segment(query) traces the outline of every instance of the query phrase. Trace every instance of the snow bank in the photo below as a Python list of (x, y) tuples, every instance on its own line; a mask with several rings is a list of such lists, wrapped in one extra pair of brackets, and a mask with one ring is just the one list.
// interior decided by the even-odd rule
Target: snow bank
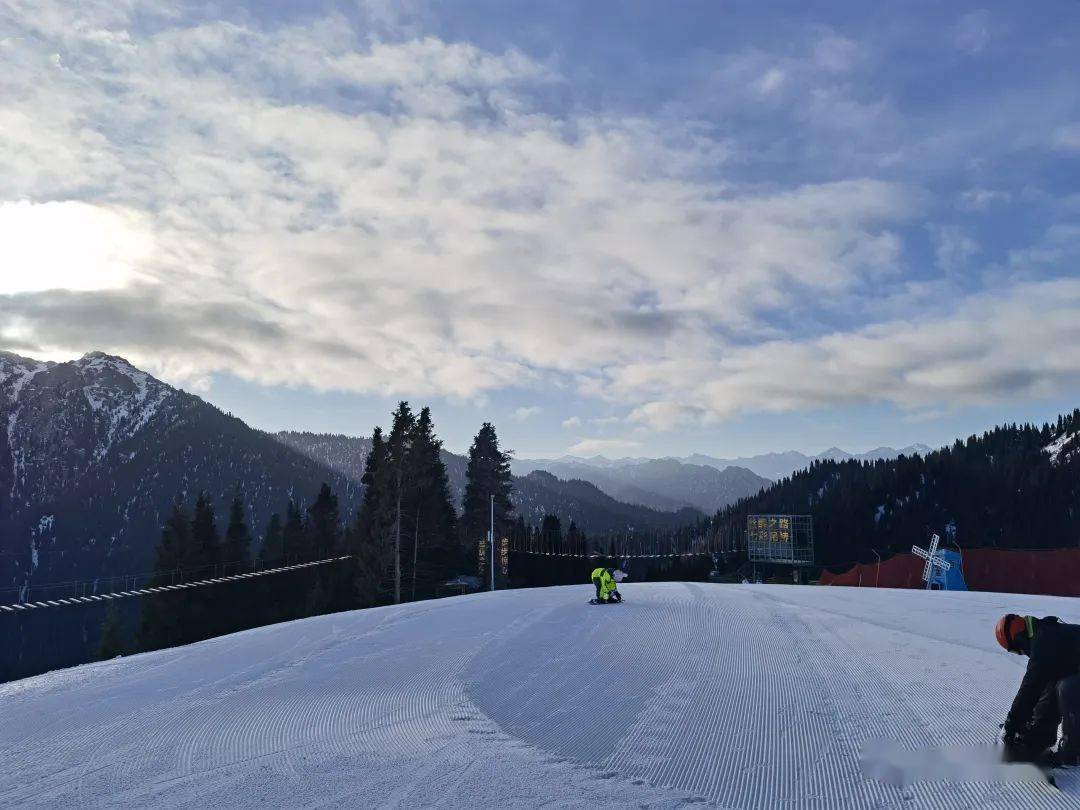
[(1034, 782), (966, 781), (891, 785), (862, 774), (859, 754), (869, 740), (888, 740), (903, 750), (991, 744), (1022, 674), (1022, 661), (997, 649), (991, 623), (1001, 611), (1049, 613), (1080, 620), (1080, 604), (1073, 600), (993, 594), (771, 586), (626, 583), (624, 605), (589, 607), (590, 585), (502, 592), (335, 615), (260, 629), (181, 648), (67, 670), (0, 686), (0, 806), (304, 806), (589, 807), (680, 807), (695, 800), (742, 808), (961, 807), (1075, 807), (1080, 801), (1080, 779), (1061, 776), (1062, 794)]
[(1063, 433), (1042, 450), (1049, 455), (1052, 464), (1057, 464), (1064, 463), (1070, 459), (1073, 453), (1077, 448), (1077, 433)]

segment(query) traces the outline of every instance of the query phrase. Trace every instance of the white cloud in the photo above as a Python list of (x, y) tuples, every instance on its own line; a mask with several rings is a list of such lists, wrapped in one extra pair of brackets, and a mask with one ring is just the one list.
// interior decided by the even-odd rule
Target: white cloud
[[(1045, 396), (1080, 382), (1080, 280), (1064, 280), (1030, 283), (976, 295), (958, 304), (948, 316), (894, 321), (805, 341), (780, 340), (731, 350), (713, 361), (672, 360), (661, 364), (642, 364), (615, 373), (606, 394), (613, 400), (640, 400), (657, 394), (678, 395), (685, 408), (697, 408), (719, 418), (752, 411), (780, 412), (857, 403), (888, 402), (910, 410), (939, 404), (958, 405), (985, 404), (1016, 396)], [(660, 425), (670, 427), (678, 422), (669, 400), (655, 399), (638, 410), (647, 415), (652, 404), (665, 418)], [(698, 418), (697, 411), (687, 410), (690, 419)]]
[[(661, 120), (590, 112), (586, 106), (559, 113), (532, 101), (538, 89), (562, 82), (553, 67), (512, 50), (497, 52), (426, 36), (364, 38), (337, 15), (275, 29), (220, 21), (186, 22), (170, 6), (130, 2), (8, 4), (4, 92), (0, 115), (0, 217), (31, 210), (36, 224), (64, 211), (63, 225), (38, 225), (0, 247), (0, 341), (38, 346), (44, 356), (101, 347), (192, 385), (222, 370), (256, 382), (420, 396), (443, 395), (476, 401), (495, 389), (556, 379), (614, 403), (640, 429), (663, 430), (740, 413), (878, 400), (914, 408), (1054, 389), (1077, 376), (1075, 324), (1080, 308), (1072, 286), (1017, 285), (940, 303), (926, 318), (896, 316), (905, 251), (902, 237), (928, 201), (908, 184), (853, 174), (833, 183), (742, 185), (728, 178), (726, 162), (747, 154), (685, 115)], [(792, 106), (800, 128), (843, 138), (845, 155), (866, 150), (866, 165), (880, 166), (897, 111), (889, 98), (852, 92), (853, 76), (874, 60), (874, 50), (826, 31), (806, 50), (787, 59), (760, 52), (739, 53), (710, 74), (709, 104)], [(980, 246), (959, 228), (933, 231), (938, 262), (948, 270), (973, 262)], [(1073, 256), (1065, 223), (1038, 245), (1011, 255), (1010, 271)], [(932, 160), (950, 161), (983, 132), (976, 120), (970, 130), (916, 142)], [(824, 335), (817, 310), (843, 305), (847, 330)], [(976, 211), (1005, 199), (1002, 192), (974, 188), (962, 203)], [(1055, 146), (1080, 149), (1073, 124), (1053, 132)], [(595, 441), (637, 446), (633, 439), (589, 438), (577, 452), (599, 452)], [(926, 164), (898, 147), (896, 165)], [(58, 229), (70, 240), (54, 245), (42, 236)], [(614, 416), (587, 422), (606, 426), (626, 421)]]
[(1080, 151), (1080, 122), (1057, 127), (1052, 135), (1052, 143), (1056, 148), (1067, 151)]
[(642, 443), (630, 439), (586, 438), (570, 446), (566, 452), (571, 455), (583, 455), (588, 456), (600, 454), (629, 451), (640, 447)]
[[(615, 416), (608, 416), (606, 417), (596, 417), (589, 420), (591, 424), (599, 426), (607, 426), (616, 424), (620, 424), (626, 421), (623, 417)], [(600, 391), (596, 393), (599, 395)]]
[(576, 416), (572, 416), (562, 421), (561, 426), (564, 429), (571, 429), (579, 427), (582, 425), (582, 421), (580, 417)]
[(830, 31), (823, 34), (816, 42), (813, 53), (815, 64), (822, 69), (832, 72), (846, 72), (856, 65), (861, 55), (860, 49), (857, 43), (847, 38)]
[(954, 226), (930, 225), (928, 228), (933, 239), (937, 266), (947, 273), (954, 273), (966, 267), (972, 258), (979, 254), (981, 249), (978, 243), (960, 227)]
[(957, 48), (966, 53), (973, 55), (983, 50), (989, 42), (992, 34), (990, 16), (988, 12), (980, 9), (963, 15), (958, 21), (954, 29), (954, 41)]
[(785, 74), (783, 70), (774, 67), (769, 69), (755, 82), (755, 86), (761, 94), (767, 94), (771, 93), (778, 89), (782, 84), (785, 78)]
[(514, 409), (513, 418), (519, 422), (523, 422), (541, 413), (543, 409), (539, 406), (525, 406)]
[(709, 411), (702, 407), (667, 401), (654, 401), (634, 409), (629, 416), (629, 421), (640, 423), (656, 430), (669, 431), (680, 426), (708, 421), (711, 415)]
[[(687, 343), (719, 348), (733, 335), (746, 339), (763, 334), (762, 316), (814, 295), (856, 294), (896, 271), (901, 244), (890, 228), (913, 214), (916, 196), (899, 184), (860, 178), (784, 189), (732, 189), (701, 179), (717, 170), (717, 144), (663, 123), (581, 114), (558, 118), (531, 108), (524, 87), (558, 80), (549, 69), (514, 51), (495, 53), (431, 38), (365, 43), (338, 17), (270, 30), (212, 21), (190, 26), (162, 13), (149, 33), (136, 30), (132, 7), (80, 6), (73, 21), (59, 4), (15, 13), (33, 36), (12, 46), (0, 157), (0, 197), (81, 200), (138, 213), (154, 237), (155, 253), (139, 266), (147, 284), (126, 287), (125, 308), (113, 297), (83, 297), (79, 324), (50, 321), (61, 309), (74, 317), (73, 300), (39, 297), (9, 302), (0, 318), (0, 336), (17, 329), (47, 352), (104, 348), (187, 380), (226, 370), (251, 381), (420, 396), (438, 394), (471, 399), (510, 384), (528, 385), (548, 373), (574, 375), (677, 355)], [(187, 323), (159, 330), (152, 349), (134, 325), (138, 313), (159, 307)], [(818, 56), (834, 70), (852, 55), (844, 42), (828, 40)], [(49, 50), (63, 53), (63, 71), (38, 55)], [(221, 322), (208, 313), (233, 310), (245, 317)], [(169, 335), (189, 335), (197, 322), (199, 339), (168, 342)]]
[(0, 266), (6, 270), (0, 275), (0, 294), (60, 288), (71, 290), (89, 290), (123, 287), (139, 278), (138, 267), (151, 259), (155, 241), (146, 218), (137, 212), (106, 205), (95, 205), (74, 201), (33, 203), (28, 201), (0, 202)]
[(996, 204), (1008, 202), (1011, 198), (1011, 194), (1005, 191), (992, 189), (978, 188), (972, 188), (963, 192), (960, 197), (961, 207), (967, 210), (984, 211)]

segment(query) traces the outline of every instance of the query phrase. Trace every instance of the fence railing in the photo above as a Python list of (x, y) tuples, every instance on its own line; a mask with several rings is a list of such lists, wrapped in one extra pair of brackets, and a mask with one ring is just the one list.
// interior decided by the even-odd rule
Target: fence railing
[[(37, 597), (31, 600), (26, 592), (15, 602), (0, 605), (0, 611), (9, 613), (29, 610), (89, 603), (156, 594), (277, 574), (319, 566), (350, 559), (347, 555), (330, 558), (231, 574), (224, 573), (229, 563), (195, 569), (178, 570), (170, 573), (143, 574), (108, 578), (115, 584), (117, 580), (132, 583), (130, 587), (97, 592), (98, 580), (43, 584), (39, 586), (26, 586), (22, 589), (3, 589), (28, 591), (31, 587), (69, 590), (68, 595), (56, 595), (51, 598)], [(209, 570), (214, 574), (222, 573), (201, 579), (191, 577), (193, 571), (204, 571)], [(151, 579), (161, 582), (166, 576), (170, 576), (170, 583), (150, 586)], [(143, 577), (147, 577), (142, 587), (137, 587), (136, 580)], [(88, 585), (93, 585), (96, 592), (87, 592)]]

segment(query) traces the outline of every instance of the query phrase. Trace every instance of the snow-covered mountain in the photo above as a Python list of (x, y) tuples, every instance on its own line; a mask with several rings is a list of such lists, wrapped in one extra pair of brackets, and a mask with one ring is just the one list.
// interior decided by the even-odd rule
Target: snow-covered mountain
[(1068, 463), (1075, 459), (1080, 457), (1080, 430), (1062, 430), (1056, 438), (1042, 450), (1049, 455), (1052, 464), (1059, 465)]
[(908, 750), (982, 743), (988, 753), (1022, 674), (1022, 663), (998, 649), (991, 628), (1002, 612), (1057, 614), (1067, 621), (1080, 619), (1073, 600), (1004, 594), (678, 583), (634, 584), (632, 575), (616, 608), (585, 605), (591, 585), (506, 591), (328, 615), (251, 630), (177, 648), (92, 664), (0, 686), (0, 805), (7, 807), (261, 807), (631, 808), (863, 809), (1066, 808), (1080, 804), (1080, 772), (1059, 772), (1057, 791), (1037, 781), (977, 779), (886, 784), (867, 777), (859, 758), (882, 738)]
[[(95, 352), (68, 363), (40, 362), (0, 352), (0, 548), (0, 602), (15, 602), (26, 587), (141, 573), (151, 569), (163, 519), (175, 498), (183, 495), (190, 502), (199, 489), (210, 493), (222, 521), (237, 487), (242, 491), (252, 533), (259, 537), (272, 512), (283, 512), (290, 497), (308, 504), (324, 480), (338, 493), (345, 514), (358, 500), (360, 485), (197, 398), (151, 377), (122, 359)], [(0, 629), (4, 641), (0, 672), (17, 674), (83, 661), (100, 628), (103, 611), (90, 608), (73, 612), (60, 626), (45, 626), (41, 617), (27, 617)], [(72, 594), (61, 589), (33, 592), (49, 598)]]
[(238, 485), (243, 492), (253, 530), (258, 534), (272, 511), (282, 511), (291, 493), (302, 499), (314, 494), (323, 479), (334, 485), (347, 503), (357, 490), (351, 481), (189, 394), (165, 384), (118, 357), (93, 352), (68, 363), (40, 362), (0, 352), (0, 424), (7, 426), (0, 436), (0, 587), (67, 578), (81, 578), (142, 571), (151, 565), (163, 515), (176, 496), (205, 488), (223, 511)]
[(683, 503), (670, 507), (650, 507), (639, 502), (616, 499), (592, 482), (571, 476), (565, 479), (543, 470), (535, 470), (527, 475), (514, 477), (512, 497), (516, 512), (524, 516), (526, 521), (539, 526), (547, 513), (559, 516), (565, 530), (572, 519), (584, 533), (593, 535), (634, 530), (660, 530), (681, 528), (693, 523), (702, 516), (701, 512)]
[(923, 444), (914, 444), (898, 450), (891, 447), (879, 447), (863, 453), (853, 453), (834, 447), (814, 456), (795, 451), (775, 452), (746, 457), (723, 458), (697, 453), (681, 458), (654, 459), (637, 457), (610, 459), (602, 456), (582, 457), (566, 455), (555, 459), (528, 459), (514, 460), (514, 471), (519, 474), (525, 474), (535, 469), (542, 469), (554, 472), (559, 469), (578, 468), (579, 478), (582, 469), (600, 470), (623, 478), (626, 471), (659, 461), (709, 467), (722, 471), (734, 467), (742, 468), (770, 481), (777, 481), (807, 467), (815, 460), (845, 461), (850, 459), (868, 461), (897, 458), (898, 456), (925, 455), (933, 449)]
[(671, 458), (636, 460), (618, 463), (605, 459), (599, 465), (593, 460), (582, 460), (565, 457), (561, 460), (512, 462), (512, 468), (521, 473), (541, 470), (566, 480), (576, 479), (589, 482), (611, 497), (621, 501), (669, 511), (689, 506), (709, 514), (742, 498), (754, 494), (773, 483), (745, 468), (731, 466), (721, 470), (711, 466), (688, 463)]
[(796, 451), (788, 451), (727, 459), (719, 458), (697, 454), (688, 458), (697, 462), (722, 469), (732, 466), (742, 466), (764, 477), (774, 481), (789, 476), (795, 471), (806, 468), (815, 460), (845, 461), (849, 460), (870, 461), (893, 459), (902, 455), (907, 456), (918, 455), (923, 456), (932, 451), (929, 446), (922, 444), (913, 444), (900, 449), (885, 446), (861, 453), (854, 453), (835, 447), (813, 456)]
[[(528, 474), (514, 477), (511, 498), (517, 512), (531, 524), (539, 525), (546, 514), (558, 515), (565, 528), (572, 520), (586, 534), (601, 534), (639, 529), (668, 529), (687, 525), (701, 516), (699, 512), (689, 507), (691, 500), (665, 499), (643, 492), (640, 498), (628, 490), (623, 490), (621, 498), (575, 473), (575, 469), (567, 468), (558, 475)], [(341, 473), (360, 480), (371, 439), (337, 434), (282, 432), (274, 435), (278, 440)], [(460, 511), (466, 480), (467, 457), (444, 450), (440, 456), (446, 466), (452, 498)]]

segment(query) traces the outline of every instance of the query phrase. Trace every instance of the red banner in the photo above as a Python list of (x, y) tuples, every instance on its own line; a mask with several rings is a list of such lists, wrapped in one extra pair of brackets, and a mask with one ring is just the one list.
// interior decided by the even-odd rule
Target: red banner
[[(971, 549), (962, 551), (962, 571), (969, 590), (1066, 596), (1080, 596), (1080, 549), (1024, 550)], [(900, 554), (883, 561), (880, 566), (876, 563), (860, 564), (840, 574), (823, 571), (820, 580), (822, 585), (905, 588), (925, 588), (922, 576), (925, 561), (911, 554)]]

